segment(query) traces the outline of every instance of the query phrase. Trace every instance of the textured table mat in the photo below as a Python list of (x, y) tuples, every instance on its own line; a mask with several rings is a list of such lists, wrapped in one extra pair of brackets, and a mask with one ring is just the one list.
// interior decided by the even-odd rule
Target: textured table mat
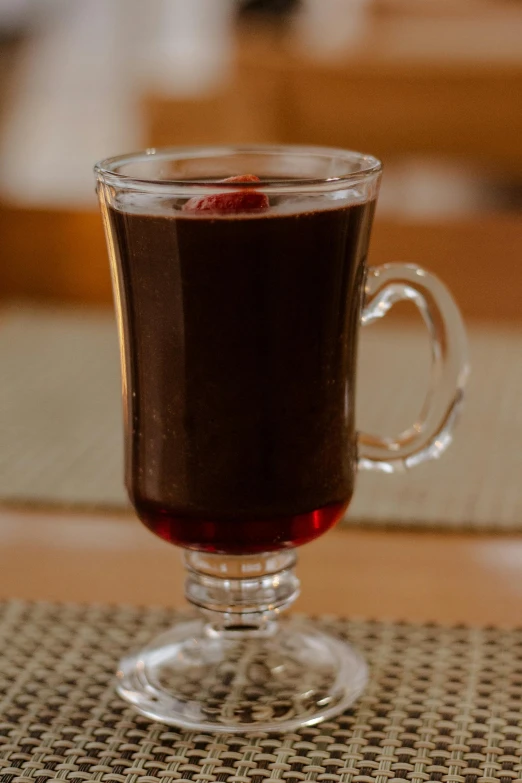
[(217, 735), (179, 730), (141, 718), (114, 692), (113, 675), (118, 658), (132, 645), (141, 644), (176, 620), (171, 610), (140, 610), (122, 607), (56, 605), (9, 602), (0, 605), (0, 780), (4, 783), (103, 781), (109, 783), (156, 783), (160, 781), (197, 781), (201, 783), (262, 783), (314, 781), (329, 783), (390, 783), (397, 781), (457, 783), (519, 783), (522, 779), (522, 629), (510, 631), (323, 619), (319, 624), (358, 646), (370, 662), (370, 684), (358, 703), (336, 719), (286, 735)]
[[(127, 508), (122, 482), (122, 438), (118, 349), (115, 326), (111, 316), (80, 311), (45, 311), (12, 308), (0, 314), (0, 503), (100, 508)], [(507, 530), (522, 530), (522, 493), (520, 489), (520, 455), (522, 447), (522, 329), (477, 326), (470, 331), (472, 373), (465, 411), (452, 448), (437, 462), (424, 465), (405, 475), (360, 474), (348, 522), (352, 524)], [(397, 327), (386, 320), (362, 331), (358, 402), (358, 427), (390, 435), (409, 424), (420, 408), (429, 366), (428, 344), (422, 326)]]

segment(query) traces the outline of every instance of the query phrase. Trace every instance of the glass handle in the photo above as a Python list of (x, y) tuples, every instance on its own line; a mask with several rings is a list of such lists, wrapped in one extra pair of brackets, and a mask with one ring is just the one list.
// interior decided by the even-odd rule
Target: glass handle
[(434, 275), (413, 264), (388, 264), (369, 269), (365, 290), (366, 298), (362, 313), (362, 325), (368, 325), (383, 317), (398, 301), (411, 301), (417, 306), (430, 333), (432, 362), (431, 380), (422, 410), (417, 421), (395, 439), (359, 433), (358, 440), (359, 453), (358, 468), (366, 470), (378, 470), (389, 473), (398, 472), (439, 457), (451, 442), (453, 429), (460, 410), (469, 370), (466, 332), (460, 311), (446, 286)]

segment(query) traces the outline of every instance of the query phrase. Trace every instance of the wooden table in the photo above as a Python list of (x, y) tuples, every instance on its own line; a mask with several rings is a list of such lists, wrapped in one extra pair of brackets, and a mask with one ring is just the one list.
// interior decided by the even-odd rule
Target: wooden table
[[(301, 550), (299, 572), (302, 582), (302, 595), (295, 607), (301, 611), (363, 617), (511, 626), (519, 624), (522, 601), (522, 536), (497, 536), (412, 532), (356, 530), (332, 532)], [(0, 514), (0, 596), (84, 602), (119, 602), (149, 605), (180, 606), (183, 602), (183, 572), (178, 550), (156, 538), (132, 518), (35, 512), (14, 512), (3, 510)]]

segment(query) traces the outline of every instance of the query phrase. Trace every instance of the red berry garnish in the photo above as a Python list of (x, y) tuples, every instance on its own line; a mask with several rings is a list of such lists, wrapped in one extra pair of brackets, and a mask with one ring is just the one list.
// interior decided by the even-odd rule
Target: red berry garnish
[[(254, 189), (249, 188), (241, 190), (227, 192), (201, 197), (195, 197), (188, 200), (182, 207), (182, 211), (208, 211), (224, 213), (238, 213), (248, 211), (255, 211), (269, 208), (269, 201), (266, 195)], [(249, 174), (235, 176), (222, 180), (224, 182), (236, 182), (240, 183), (247, 182), (260, 182), (259, 176)]]

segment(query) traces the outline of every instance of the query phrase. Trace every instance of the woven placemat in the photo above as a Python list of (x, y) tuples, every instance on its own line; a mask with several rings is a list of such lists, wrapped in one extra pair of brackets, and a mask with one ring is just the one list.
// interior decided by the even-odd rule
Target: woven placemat
[[(112, 315), (77, 311), (52, 311), (11, 308), (0, 315), (0, 503), (124, 509), (128, 507), (123, 488), (122, 435), (118, 347)], [(403, 476), (360, 473), (348, 524), (408, 526), (501, 531), (522, 529), (522, 494), (519, 489), (522, 440), (522, 329), (494, 327), (470, 328), (472, 371), (467, 398), (467, 405), (452, 448), (438, 462), (426, 464)], [(421, 324), (400, 328), (389, 319), (362, 331), (357, 418), (360, 428), (391, 435), (410, 423), (421, 406), (429, 364), (428, 343)]]
[(197, 781), (203, 783), (263, 783), (313, 781), (332, 783), (389, 783), (400, 780), (452, 783), (519, 783), (522, 779), (522, 629), (512, 631), (324, 619), (319, 624), (356, 645), (367, 657), (370, 664), (370, 683), (359, 702), (337, 719), (287, 735), (217, 735), (183, 731), (152, 722), (136, 714), (114, 691), (113, 675), (119, 656), (131, 646), (141, 644), (177, 619), (170, 610), (140, 610), (127, 607), (79, 606), (8, 602), (0, 605), (0, 782), (5, 783), (102, 781), (108, 783), (156, 783), (160, 781)]

